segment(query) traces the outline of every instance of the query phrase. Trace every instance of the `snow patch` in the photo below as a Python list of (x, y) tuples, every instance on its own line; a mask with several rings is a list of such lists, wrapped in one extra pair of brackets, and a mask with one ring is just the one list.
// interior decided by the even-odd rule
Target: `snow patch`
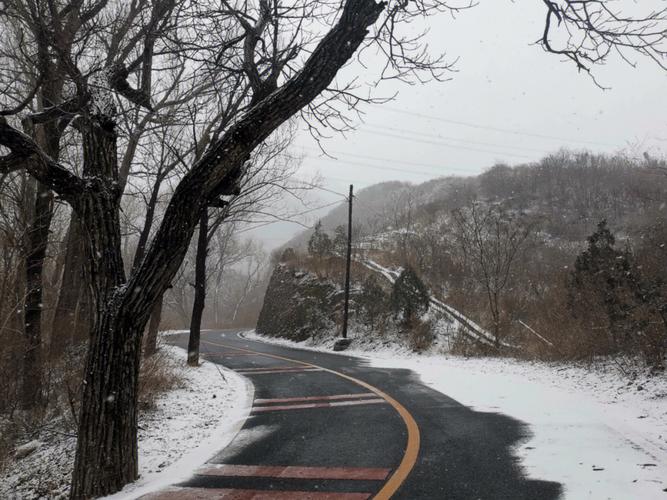
[[(457, 310), (439, 300), (430, 293), (430, 305), (439, 312), (446, 315), (462, 327), (462, 332), (473, 340), (489, 346), (495, 345), (495, 341), (493, 335), (487, 331)], [(378, 273), (388, 280), (392, 284), (396, 281), (402, 272), (402, 268), (392, 269), (385, 267), (370, 259), (360, 260), (360, 262), (369, 269)], [(500, 341), (500, 345), (506, 348), (514, 349), (515, 347), (505, 342)]]
[(573, 500), (588, 499), (667, 499), (667, 375), (651, 376), (646, 375), (634, 380), (627, 379), (610, 363), (589, 367), (560, 363), (529, 362), (507, 358), (465, 358), (453, 356), (415, 354), (398, 345), (368, 345), (358, 338), (345, 353), (332, 353), (329, 345), (333, 339), (322, 340), (316, 345), (260, 336), (253, 332), (245, 332), (245, 338), (299, 348), (348, 356), (352, 354), (365, 358), (375, 367), (409, 369), (419, 375), (425, 384), (477, 411), (501, 413), (526, 423), (533, 436), (516, 446), (515, 452), (527, 475), (532, 478), (560, 482), (564, 489), (564, 498)]
[[(158, 405), (160, 409), (151, 420), (140, 425), (146, 429), (140, 432), (139, 445), (140, 480), (128, 485), (121, 492), (103, 498), (118, 500), (130, 500), (185, 480), (191, 476), (195, 470), (231, 442), (239, 431), (247, 418), (252, 404), (254, 388), (247, 380), (232, 371), (204, 360), (196, 369), (183, 367), (183, 375), (190, 387), (170, 392)], [(181, 360), (185, 359), (185, 350), (174, 346), (166, 346)]]
[[(162, 394), (156, 401), (156, 409), (139, 415), (139, 466), (140, 478), (120, 492), (107, 498), (120, 499), (133, 499), (187, 478), (197, 468), (232, 440), (249, 414), (253, 396), (253, 388), (246, 379), (227, 369), (206, 361), (194, 369), (185, 366), (186, 350), (173, 346), (161, 347), (179, 371), (184, 387)], [(13, 499), (34, 498), (67, 499), (76, 443), (74, 436), (47, 429), (44, 436), (40, 436), (41, 445), (36, 446), (37, 441), (28, 443), (31, 452), (19, 460), (15, 460), (0, 476), (0, 498)]]

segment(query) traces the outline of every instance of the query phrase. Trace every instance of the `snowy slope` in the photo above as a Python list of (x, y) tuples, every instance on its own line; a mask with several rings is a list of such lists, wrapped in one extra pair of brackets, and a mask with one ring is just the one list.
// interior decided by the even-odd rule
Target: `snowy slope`
[[(431, 307), (444, 314), (456, 324), (461, 327), (461, 331), (471, 340), (475, 341), (488, 346), (494, 346), (494, 340), (493, 335), (461, 313), (457, 310), (439, 300), (431, 295), (430, 300)], [(401, 270), (396, 270), (387, 268), (370, 259), (366, 259), (359, 261), (369, 269), (377, 272), (393, 284), (400, 274)], [(500, 342), (501, 346), (506, 348), (513, 349), (513, 346), (504, 342)]]

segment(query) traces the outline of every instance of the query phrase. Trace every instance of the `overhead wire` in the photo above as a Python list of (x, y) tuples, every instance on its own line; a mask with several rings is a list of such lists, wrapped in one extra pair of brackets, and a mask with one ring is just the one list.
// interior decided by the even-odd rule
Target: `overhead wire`
[[(375, 165), (367, 163), (343, 159), (332, 158), (324, 156), (321, 157), (307, 156), (305, 158), (321, 160), (329, 162), (344, 163), (348, 165), (362, 166), (362, 167), (387, 171), (393, 171), (419, 175), (430, 177), (435, 177), (447, 175), (447, 172), (429, 172), (421, 170), (405, 169), (394, 167)], [(472, 172), (466, 169), (460, 168), (444, 167), (450, 170), (459, 170), (471, 174), (478, 173), (480, 172)], [(388, 161), (393, 162), (397, 160), (381, 159), (378, 158), (379, 161)], [(439, 168), (434, 166), (422, 165), (427, 168)], [(357, 156), (355, 155), (346, 155), (347, 156)]]
[(466, 127), (514, 135), (518, 135), (562, 142), (569, 142), (595, 145), (609, 147), (614, 147), (614, 145), (607, 143), (580, 139), (566, 138), (518, 130), (479, 124), (458, 120), (454, 120), (432, 115), (410, 111), (383, 104), (382, 109), (397, 113), (423, 118)]
[(532, 159), (533, 157), (521, 154), (483, 149), (477, 148), (470, 146), (452, 144), (441, 141), (436, 141), (412, 137), (406, 137), (402, 135), (388, 132), (382, 132), (360, 128), (356, 132), (377, 135), (384, 137), (390, 137), (396, 139), (413, 142), (442, 146), (453, 149), (458, 149), (470, 151), (478, 153), (494, 154), (498, 155), (509, 156), (526, 159)]
[(256, 229), (273, 224), (280, 222), (289, 222), (298, 224), (298, 222), (290, 221), (289, 218), (296, 217), (303, 215), (336, 205), (342, 203), (338, 199), (337, 201), (316, 207), (297, 213), (287, 215), (283, 218), (280, 218), (272, 221), (268, 221), (263, 223), (259, 223), (255, 224), (250, 227), (237, 231), (236, 235)]
[[(363, 159), (409, 165), (426, 168), (431, 168), (440, 170), (444, 169), (463, 172), (470, 173), (470, 169), (463, 167), (455, 167), (440, 165), (413, 162), (408, 160), (398, 160), (394, 158), (390, 158), (344, 152), (340, 151), (328, 150), (327, 153), (338, 156), (346, 156)], [(409, 173), (420, 172), (410, 169), (402, 169), (395, 167), (376, 166), (365, 163), (355, 163), (361, 166), (369, 166), (373, 168), (377, 168), (400, 171)], [(318, 157), (308, 156), (306, 158), (317, 159), (322, 159), (330, 161), (339, 161), (338, 158), (320, 154)], [(302, 149), (308, 151), (321, 153), (321, 150), (315, 148), (303, 147)], [(422, 172), (426, 175), (432, 175), (436, 172), (432, 173)]]
[[(489, 142), (478, 141), (462, 138), (447, 136), (440, 134), (434, 134), (421, 131), (410, 130), (402, 128), (390, 127), (372, 123), (365, 123), (363, 127), (369, 127), (381, 130), (387, 130), (409, 135), (414, 135), (444, 140), (461, 142), (470, 144), (494, 147), (506, 149), (512, 149), (522, 151), (534, 152), (542, 154), (548, 153), (544, 149), (540, 149), (523, 146), (516, 146), (507, 144), (487, 143)], [(361, 126), (358, 130), (362, 130)]]

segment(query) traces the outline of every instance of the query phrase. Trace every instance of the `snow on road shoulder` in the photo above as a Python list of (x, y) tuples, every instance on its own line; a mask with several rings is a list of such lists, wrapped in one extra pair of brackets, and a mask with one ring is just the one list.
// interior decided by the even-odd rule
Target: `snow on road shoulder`
[(444, 356), (399, 358), (373, 356), (372, 366), (410, 369), (419, 374), (424, 383), (477, 411), (502, 413), (528, 424), (532, 437), (517, 446), (516, 451), (528, 476), (533, 478), (559, 482), (563, 485), (566, 499), (667, 499), (667, 385), (664, 377), (646, 380), (639, 392), (635, 384), (630, 385), (613, 371), (593, 372), (580, 368), (488, 358), (467, 359)]
[[(160, 395), (155, 402), (155, 409), (139, 414), (139, 480), (127, 486), (123, 491), (107, 498), (131, 499), (186, 478), (195, 469), (229, 443), (247, 417), (252, 400), (252, 387), (245, 379), (233, 372), (206, 361), (196, 368), (186, 368), (184, 361), (186, 357), (185, 350), (171, 346), (162, 346), (161, 351), (179, 373), (182, 387)], [(0, 474), (0, 499), (44, 498), (53, 499), (67, 498), (74, 459), (76, 440), (74, 436), (55, 432), (39, 436), (38, 448), (24, 458), (16, 461)]]
[[(476, 411), (501, 413), (526, 423), (532, 436), (517, 445), (515, 452), (529, 477), (558, 482), (563, 485), (565, 499), (667, 500), (667, 376), (641, 377), (631, 381), (611, 365), (598, 365), (595, 369), (559, 363), (531, 362), (499, 358), (465, 358), (441, 355), (428, 356), (412, 354), (397, 346), (369, 346), (355, 340), (352, 349), (337, 354), (361, 356), (376, 368), (400, 368), (412, 370), (428, 385)], [(246, 332), (245, 338), (318, 351), (331, 351), (326, 343), (317, 346), (277, 339)]]
[[(118, 500), (129, 500), (179, 482), (191, 476), (194, 470), (231, 442), (247, 417), (252, 403), (254, 389), (248, 381), (234, 372), (205, 360), (196, 369), (181, 367), (181, 374), (186, 384), (186, 388), (171, 391), (157, 402), (158, 411), (146, 416), (140, 423), (139, 450), (140, 479), (129, 485), (120, 492), (104, 498)], [(174, 346), (164, 346), (172, 355), (180, 360), (185, 359), (185, 350)]]

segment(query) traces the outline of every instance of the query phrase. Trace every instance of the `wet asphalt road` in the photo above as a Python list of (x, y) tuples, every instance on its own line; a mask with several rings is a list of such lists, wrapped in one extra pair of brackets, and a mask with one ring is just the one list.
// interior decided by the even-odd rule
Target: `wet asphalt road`
[[(526, 479), (511, 450), (530, 434), (525, 424), (500, 414), (477, 412), (425, 386), (409, 370), (370, 368), (363, 359), (342, 355), (307, 351), (248, 340), (231, 331), (219, 332), (202, 332), (202, 353), (204, 357), (249, 377), (255, 388), (253, 408), (242, 429), (229, 446), (217, 454), (188, 481), (171, 490), (150, 498), (190, 498), (354, 500), (368, 498), (422, 499), (555, 499), (561, 495), (559, 483)], [(188, 339), (184, 335), (171, 338), (170, 342), (185, 347)]]

